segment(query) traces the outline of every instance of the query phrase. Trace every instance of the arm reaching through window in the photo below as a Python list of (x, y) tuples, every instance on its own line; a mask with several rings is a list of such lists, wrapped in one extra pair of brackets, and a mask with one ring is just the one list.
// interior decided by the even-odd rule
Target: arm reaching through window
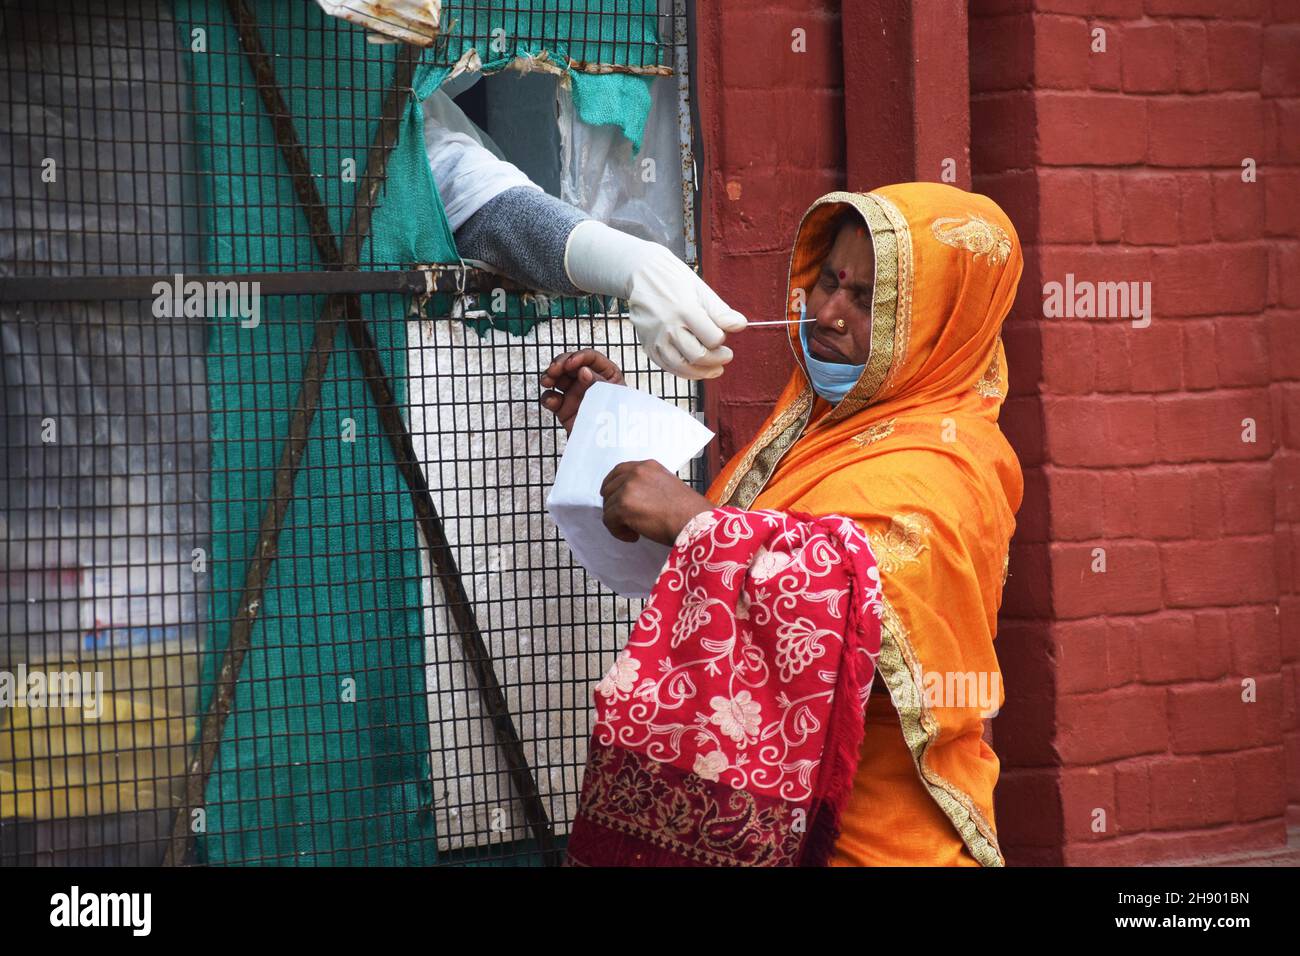
[(589, 217), (583, 211), (542, 191), (518, 168), (491, 152), (491, 144), (441, 91), (425, 102), (425, 143), (435, 180), (461, 257), (485, 262), (509, 277), (534, 288), (571, 295), (590, 293), (624, 299), (641, 344), (655, 365), (684, 378), (703, 379), (719, 377), (733, 352), (723, 344), (727, 333), (742, 330), (747, 322), (666, 247), (630, 235)]
[(454, 233), (457, 248), (463, 258), (488, 263), (495, 270), (529, 287), (569, 295), (580, 295), (594, 291), (574, 285), (565, 269), (565, 247), (571, 232), (589, 218), (581, 210), (532, 186), (515, 185), (496, 195), (470, 216)]

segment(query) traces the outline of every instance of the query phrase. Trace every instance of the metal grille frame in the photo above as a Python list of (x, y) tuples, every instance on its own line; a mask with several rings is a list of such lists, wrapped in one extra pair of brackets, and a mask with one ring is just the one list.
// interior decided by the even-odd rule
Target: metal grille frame
[[(205, 197), (185, 159), (192, 119), (183, 73), (167, 72), (169, 24), (163, 0), (122, 0), (91, 13), (74, 3), (22, 1), (2, 10), (0, 165), (0, 412), (6, 439), (0, 535), (0, 672), (97, 673), (117, 712), (89, 720), (82, 708), (0, 714), (0, 834), (0, 865), (195, 864), (193, 828), (211, 774), (221, 772), (217, 750), (276, 561), (311, 559), (348, 528), (321, 526), (306, 551), (285, 550), (279, 534), (298, 474), (319, 464), (302, 460), (305, 437), (316, 415), (346, 416), (350, 408), (322, 405), (322, 386), (340, 342), (355, 356), (415, 512), (421, 546), (420, 613), (426, 624), (422, 680), (430, 703), (430, 762), (441, 864), (556, 864), (580, 780), (590, 709), (590, 678), (602, 672), (639, 613), (639, 603), (614, 598), (578, 568), (538, 506), (559, 462), (558, 430), (529, 399), (541, 370), (557, 352), (598, 343), (622, 362), (631, 382), (697, 410), (697, 389), (659, 374), (636, 347), (628, 322), (596, 297), (551, 303), (490, 273), (459, 265), (363, 261), (369, 215), (386, 200), (384, 171), (419, 50), (403, 47), (380, 116), (357, 116), (357, 151), (368, 156), (346, 231), (337, 235), (295, 129), (258, 43), (259, 23), (243, 0), (229, 1), (263, 101), (240, 107), (273, 117), (287, 176), (318, 257), (279, 272), (213, 271), (200, 252)], [(200, 714), (198, 667), (210, 618), (204, 571), (193, 556), (207, 545), (207, 430), (201, 369), (208, 349), (205, 316), (158, 318), (151, 310), (159, 285), (184, 281), (257, 283), (262, 297), (300, 304), (303, 372), (276, 472), (237, 612), (208, 705)], [(675, 0), (661, 18), (656, 63), (670, 64), (677, 91), (684, 236), (688, 262), (696, 266), (694, 126), (690, 85), (691, 5)], [(482, 342), (452, 317), (503, 286), (556, 316), (522, 339), (495, 332)], [(100, 130), (90, 144), (32, 120), (33, 102), (65, 101), (105, 78), (135, 89), (124, 103), (88, 103)], [(402, 400), (375, 341), (396, 335), (420, 358)], [(241, 863), (295, 865), (308, 855), (272, 848)], [(56, 199), (37, 204), (48, 156), (63, 187)], [(349, 847), (351, 861), (380, 860), (382, 846)], [(450, 458), (437, 452), (457, 432), (473, 434), (472, 454), (455, 438)], [(128, 626), (105, 625), (97, 615), (127, 608)], [(373, 317), (396, 312), (409, 316), (385, 331)], [(111, 55), (93, 67), (86, 57), (107, 39)], [(695, 460), (689, 478), (702, 485), (702, 459)], [(240, 385), (262, 385), (260, 365)], [(573, 636), (556, 655), (556, 633)]]

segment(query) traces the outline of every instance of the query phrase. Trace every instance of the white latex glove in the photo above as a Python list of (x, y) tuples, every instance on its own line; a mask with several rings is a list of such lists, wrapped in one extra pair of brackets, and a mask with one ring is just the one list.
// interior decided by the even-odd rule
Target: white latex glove
[(571, 282), (583, 291), (626, 299), (639, 341), (652, 361), (666, 371), (687, 379), (709, 379), (719, 377), (734, 353), (723, 344), (726, 333), (745, 329), (746, 317), (728, 307), (716, 293), (666, 247), (629, 235), (596, 220), (583, 220), (570, 232), (565, 249), (565, 270)]

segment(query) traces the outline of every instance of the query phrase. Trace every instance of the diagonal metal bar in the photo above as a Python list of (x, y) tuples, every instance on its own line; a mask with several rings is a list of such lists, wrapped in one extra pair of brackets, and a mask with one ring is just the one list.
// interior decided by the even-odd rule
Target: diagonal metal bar
[(475, 678), (483, 711), (488, 717), (507, 766), (508, 775), (521, 800), (526, 821), (548, 865), (558, 865), (559, 858), (549, 817), (480, 629), (443, 524), (437, 512), (427, 481), (416, 456), (413, 441), (396, 403), (370, 333), (358, 311), (357, 319), (350, 319), (347, 326), (353, 346), (357, 352), (399, 470), (410, 490), (417, 520), (459, 637), (463, 656)]
[[(173, 865), (184, 860), (189, 844), (188, 812), (201, 804), (234, 692), (265, 582), (271, 568), (311, 421), (319, 404), (321, 383), (342, 317), (400, 471), (410, 490), (417, 519), (458, 629), (464, 655), (476, 677), (484, 707), (506, 759), (508, 772), (523, 802), (526, 819), (548, 863), (558, 862), (551, 825), (463, 584), (456, 562), (415, 453), (413, 441), (399, 410), (380, 355), (362, 315), (360, 297), (351, 293), (331, 296), (317, 328), (285, 449), (277, 470), (275, 487), (265, 515), (211, 706), (204, 719), (199, 750), (188, 773), (185, 804), (179, 809), (165, 863)], [(377, 193), (385, 180), (388, 155), (397, 139), (397, 124), (405, 108), (418, 55), (410, 46), (401, 49), (375, 140), (371, 146), (347, 233), (339, 250), (287, 105), (279, 91), (271, 61), (262, 45), (255, 18), (243, 0), (227, 0), (249, 62), (319, 254), (328, 265), (355, 271)]]
[[(318, 409), (324, 376), (330, 362), (348, 296), (331, 295), (317, 324), (284, 447), (276, 469), (271, 496), (260, 523), (258, 538), (246, 575), (210, 705), (201, 722), (199, 745), (187, 768), (185, 796), (175, 818), (164, 865), (176, 865), (184, 861), (193, 835), (189, 818), (192, 811), (202, 805), (205, 790), (231, 708), (242, 663), (250, 647), (252, 630), (261, 607), (265, 587), (278, 552), (278, 542), (293, 495), (293, 489), (312, 422)], [(345, 246), (355, 256), (363, 236), (368, 233), (371, 211), (385, 174), (391, 140), (396, 141), (393, 126), (382, 121), (368, 153), (366, 169), (358, 190)], [(255, 19), (242, 0), (231, 0), (230, 6), (245, 51), (254, 60), (259, 89), (263, 87), (268, 70), (273, 83), (274, 72), (259, 39)], [(297, 143), (291, 117), (277, 87), (267, 109), (278, 139), (287, 132)], [(400, 70), (387, 96), (384, 116), (395, 115), (409, 93), (409, 80), (402, 86)], [(304, 208), (314, 235), (327, 217), (322, 203)], [(296, 191), (303, 197), (302, 170), (291, 169)]]

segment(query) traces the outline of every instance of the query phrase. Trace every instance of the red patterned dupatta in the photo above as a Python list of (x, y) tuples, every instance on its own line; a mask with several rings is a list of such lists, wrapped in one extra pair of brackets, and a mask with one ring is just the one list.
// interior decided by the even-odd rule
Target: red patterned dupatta
[(577, 814), (568, 842), (568, 863), (576, 865), (633, 866), (825, 865), (837, 836), (839, 812), (851, 787), (863, 731), (863, 717), (880, 647), (881, 580), (866, 538), (855, 523), (844, 517), (722, 507), (699, 515), (683, 529), (626, 646), (594, 693), (597, 713)]

